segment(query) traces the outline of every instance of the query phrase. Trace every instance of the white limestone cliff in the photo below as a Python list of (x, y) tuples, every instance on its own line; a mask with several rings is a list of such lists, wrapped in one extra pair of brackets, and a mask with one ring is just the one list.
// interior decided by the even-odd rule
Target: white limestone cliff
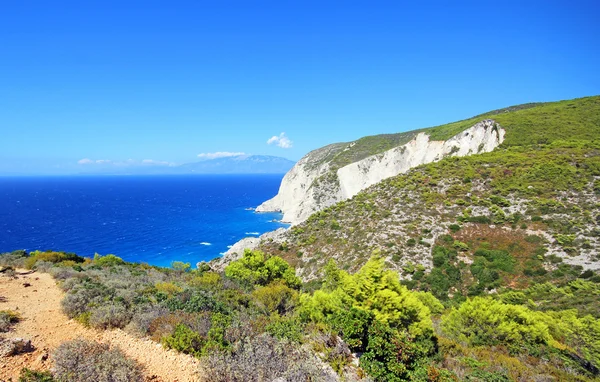
[(463, 156), (491, 151), (504, 141), (505, 130), (493, 120), (483, 120), (446, 141), (432, 141), (426, 132), (419, 133), (409, 142), (379, 154), (373, 155), (332, 171), (330, 161), (325, 159), (342, 150), (351, 150), (354, 143), (331, 145), (311, 152), (304, 157), (284, 176), (277, 195), (256, 208), (257, 212), (277, 211), (283, 213), (283, 221), (293, 224), (301, 223), (312, 214), (338, 202), (352, 197), (362, 190), (387, 178), (403, 173), (416, 166), (440, 160), (447, 156)]

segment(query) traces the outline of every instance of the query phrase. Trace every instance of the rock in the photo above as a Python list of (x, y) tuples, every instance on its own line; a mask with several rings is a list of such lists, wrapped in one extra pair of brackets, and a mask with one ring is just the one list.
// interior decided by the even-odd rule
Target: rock
[(49, 357), (48, 353), (44, 351), (38, 358), (37, 360), (40, 362), (45, 362), (48, 358)]
[[(267, 232), (258, 237), (247, 237), (237, 242), (229, 248), (227, 252), (224, 253), (222, 257), (214, 259), (210, 263), (211, 269), (218, 271), (223, 271), (226, 266), (232, 261), (240, 259), (243, 255), (245, 249), (253, 250), (262, 242), (270, 239), (278, 242), (282, 238), (287, 230), (286, 228), (280, 228), (274, 231)], [(197, 263), (197, 267), (200, 268), (201, 263)]]
[(5, 357), (19, 354), (24, 353), (33, 352), (34, 348), (30, 340), (25, 339), (21, 338), (10, 338), (0, 340), (0, 357)]
[(306, 155), (284, 176), (277, 195), (256, 208), (256, 212), (278, 211), (283, 213), (283, 221), (293, 224), (299, 224), (316, 212), (343, 200), (349, 199), (362, 190), (387, 178), (403, 173), (417, 166), (440, 160), (447, 156), (463, 156), (491, 151), (504, 141), (505, 130), (492, 120), (483, 120), (446, 141), (432, 141), (426, 132), (415, 133), (409, 142), (391, 149), (337, 168), (333, 161), (340, 152), (352, 151), (357, 142), (330, 145), (313, 151)]
[(30, 283), (26, 282), (24, 284), (23, 282), (23, 287), (29, 287), (32, 285)]

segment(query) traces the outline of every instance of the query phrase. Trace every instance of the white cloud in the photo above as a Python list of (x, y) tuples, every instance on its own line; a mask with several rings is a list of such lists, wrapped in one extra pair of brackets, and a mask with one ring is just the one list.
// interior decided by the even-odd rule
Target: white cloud
[(278, 147), (286, 149), (292, 147), (293, 143), (285, 134), (285, 132), (283, 132), (278, 136), (274, 136), (270, 138), (267, 140), (267, 144), (271, 145), (272, 144), (276, 144)]
[(92, 160), (88, 158), (86, 158), (79, 160), (77, 163), (81, 165), (96, 164), (107, 164), (114, 163), (110, 160), (104, 160), (106, 159), (98, 160)]
[(245, 153), (243, 152), (215, 152), (213, 153), (203, 153), (196, 155), (200, 158), (205, 159), (214, 159), (228, 157), (232, 157), (245, 155)]

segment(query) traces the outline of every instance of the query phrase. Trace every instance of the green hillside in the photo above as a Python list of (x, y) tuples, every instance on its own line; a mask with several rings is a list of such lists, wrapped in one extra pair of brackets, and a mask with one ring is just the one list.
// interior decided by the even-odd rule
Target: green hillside
[(540, 144), (546, 144), (557, 139), (594, 139), (599, 132), (588, 127), (600, 125), (600, 96), (596, 96), (572, 100), (544, 103), (532, 103), (504, 108), (485, 113), (462, 121), (402, 133), (367, 136), (350, 143), (336, 143), (337, 150), (333, 150), (320, 162), (330, 162), (334, 170), (372, 155), (381, 153), (406, 143), (420, 132), (426, 132), (435, 140), (446, 140), (484, 119), (494, 119), (504, 127), (508, 132), (504, 147), (517, 145)]
[[(505, 143), (493, 152), (465, 157), (448, 157), (383, 181), (346, 200), (313, 215), (305, 222), (290, 229), (281, 240), (264, 240), (258, 250), (248, 251), (221, 270), (214, 264), (199, 263), (198, 270), (178, 261), (168, 268), (128, 263), (112, 254), (86, 259), (70, 253), (17, 251), (0, 255), (0, 277), (18, 277), (13, 268), (27, 268), (50, 273), (64, 292), (62, 312), (81, 324), (100, 330), (120, 329), (199, 359), (201, 381), (412, 381), (417, 382), (600, 381), (600, 119), (600, 96), (569, 101), (517, 106), (490, 112), (475, 118), (429, 129), (433, 136), (441, 140), (485, 118), (492, 118), (507, 130)], [(57, 362), (52, 372), (23, 371), (22, 380), (83, 380), (82, 375), (122, 374), (138, 370), (124, 355), (89, 343), (67, 342), (51, 355)], [(342, 143), (316, 150), (320, 158), (342, 164), (410, 138), (407, 134), (366, 137), (356, 143), (352, 152)], [(18, 312), (0, 311), (0, 331), (9, 333), (20, 324)]]
[[(344, 270), (354, 274), (375, 254), (383, 259), (387, 268), (399, 272), (403, 284), (412, 290), (430, 292), (452, 311), (485, 298), (536, 311), (569, 312), (576, 317), (588, 317), (597, 326), (600, 315), (600, 150), (600, 96), (572, 100), (512, 107), (495, 111), (471, 119), (429, 129), (434, 139), (446, 139), (483, 119), (492, 118), (506, 129), (506, 140), (495, 152), (459, 158), (447, 158), (439, 162), (424, 165), (370, 187), (354, 197), (312, 215), (307, 221), (291, 228), (282, 242), (263, 242), (260, 249), (284, 258), (299, 269), (299, 274), (315, 288), (320, 288), (326, 264), (333, 259)], [(478, 344), (462, 338), (459, 355), (473, 357), (471, 347)], [(478, 360), (489, 366), (495, 364), (482, 354)], [(442, 330), (439, 338), (452, 338)]]

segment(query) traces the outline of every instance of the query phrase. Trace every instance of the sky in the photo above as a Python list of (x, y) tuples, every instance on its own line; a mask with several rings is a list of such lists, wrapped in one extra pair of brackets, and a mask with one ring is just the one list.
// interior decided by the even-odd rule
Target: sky
[(7, 0), (0, 2), (0, 174), (43, 174), (74, 173), (95, 165), (173, 165), (240, 153), (282, 156), (296, 161), (309, 151), (334, 142), (351, 141), (366, 135), (407, 131), (457, 121), (494, 109), (528, 102), (553, 101), (600, 94), (600, 2), (596, 1), (325, 1), (109, 1), (45, 1)]

